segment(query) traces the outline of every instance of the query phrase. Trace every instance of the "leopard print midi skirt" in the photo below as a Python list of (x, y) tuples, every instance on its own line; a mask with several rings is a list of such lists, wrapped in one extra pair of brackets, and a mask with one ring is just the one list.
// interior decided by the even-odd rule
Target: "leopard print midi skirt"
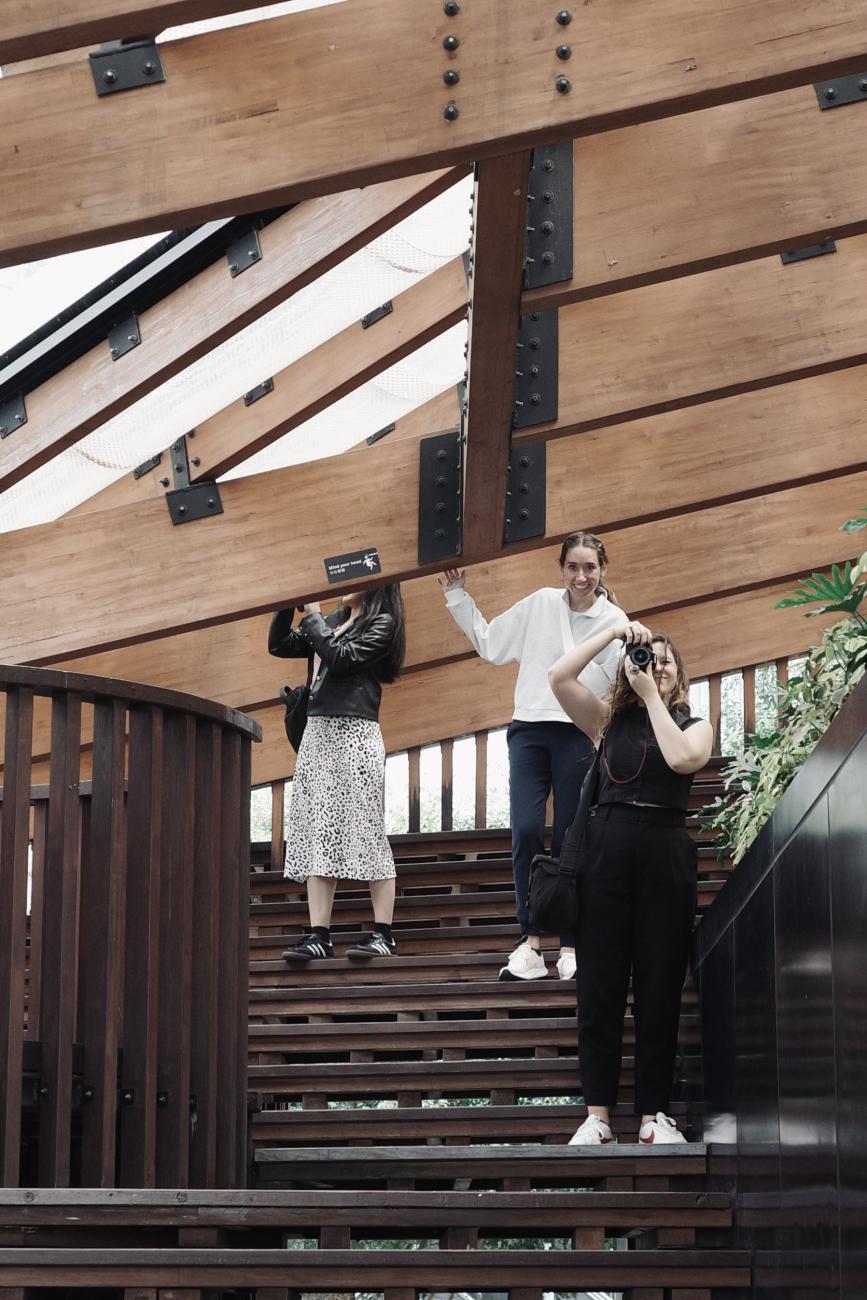
[(303, 883), (309, 875), (366, 881), (393, 878), (396, 874), (392, 852), (384, 828), (385, 747), (378, 722), (362, 718), (314, 716), (308, 719), (295, 767), (288, 824), (284, 876)]

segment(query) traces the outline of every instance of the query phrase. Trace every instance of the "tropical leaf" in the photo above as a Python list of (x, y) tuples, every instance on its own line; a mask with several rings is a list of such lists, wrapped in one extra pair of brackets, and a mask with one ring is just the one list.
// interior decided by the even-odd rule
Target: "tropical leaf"
[(840, 526), (840, 530), (845, 532), (852, 533), (858, 532), (867, 527), (867, 505), (861, 508), (861, 514), (847, 521)]

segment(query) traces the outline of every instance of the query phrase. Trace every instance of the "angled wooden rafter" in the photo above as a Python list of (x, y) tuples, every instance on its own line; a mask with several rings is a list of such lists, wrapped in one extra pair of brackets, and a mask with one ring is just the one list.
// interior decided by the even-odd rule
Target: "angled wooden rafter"
[[(584, 6), (567, 68), (554, 54), (569, 33), (557, 25), (553, 6), (543, 15), (522, 0), (480, 0), (450, 18), (424, 0), (346, 0), (343, 4), (190, 38), (163, 47), (166, 83), (98, 99), (87, 62), (9, 79), (0, 86), (0, 113), (8, 146), (0, 213), (0, 264), (344, 189), (440, 165), (494, 156), (546, 139), (589, 134), (787, 89), (823, 77), (859, 71), (867, 60), (867, 33), (861, 0), (746, 0), (734, 7), (707, 0), (663, 0), (649, 17), (644, 7)], [(443, 88), (442, 74), (452, 65), (461, 73), (460, 90)], [(388, 76), (371, 75), (386, 48), (393, 62)], [(453, 51), (442, 46), (447, 35), (458, 41)], [(274, 157), (284, 164), (275, 176)], [(242, 58), (246, 76), (236, 76)]]
[[(273, 376), (273, 392), (248, 406), (241, 397), (195, 429), (195, 464), (190, 469), (190, 481), (216, 478), (236, 466), (462, 319), (466, 311), (467, 285), (462, 259), (456, 258), (394, 298), (391, 311), (367, 329), (358, 321)], [(137, 479), (131, 472), (68, 513), (78, 514), (110, 508), (164, 495), (174, 484), (165, 459)]]
[(156, 387), (333, 268), (371, 240), (461, 179), (466, 171), (453, 169), (379, 185), (299, 205), (259, 232), (263, 259), (233, 279), (224, 257), (140, 315), (141, 345), (113, 362), (107, 342), (96, 347), (26, 396), (28, 423), (0, 443), (0, 490), (8, 487), (122, 411)]
[(0, 65), (88, 45), (98, 46), (101, 42), (139, 37), (146, 34), (155, 35), (169, 27), (196, 22), (257, 7), (259, 0), (34, 0), (24, 5), (19, 0), (0, 0)]
[(515, 378), (515, 351), (518, 329), (527, 219), (527, 181), (530, 159), (527, 151), (479, 163), (474, 198), (474, 231), (469, 344), (463, 515), (463, 561), (472, 563), (476, 558), (490, 554), (502, 545)]
[(867, 123), (867, 104), (853, 106), (854, 112), (821, 112), (813, 85), (574, 140), (573, 276), (563, 283), (523, 293), (523, 307), (561, 305), (687, 275), (863, 232), (867, 227), (867, 161), (852, 147), (853, 131)]

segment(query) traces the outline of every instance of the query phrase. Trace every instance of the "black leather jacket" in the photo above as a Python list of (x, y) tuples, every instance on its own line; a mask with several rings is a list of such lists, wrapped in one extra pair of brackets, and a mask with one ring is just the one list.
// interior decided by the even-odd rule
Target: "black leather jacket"
[(339, 637), (334, 638), (333, 629), (345, 621), (346, 611), (341, 609), (325, 617), (317, 613), (306, 615), (296, 630), (292, 626), (294, 612), (291, 608), (276, 612), (272, 618), (268, 646), (269, 653), (279, 658), (307, 658), (310, 672), (314, 654), (318, 654), (321, 662), (315, 679), (312, 684), (307, 716), (346, 716), (378, 720), (383, 683), (376, 668), (388, 651), (394, 633), (394, 622), (390, 614), (380, 614), (362, 630), (355, 624)]

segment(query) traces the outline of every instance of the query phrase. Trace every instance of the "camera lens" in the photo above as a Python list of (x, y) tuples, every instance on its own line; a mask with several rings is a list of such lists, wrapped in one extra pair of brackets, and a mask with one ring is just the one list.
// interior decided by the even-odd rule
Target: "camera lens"
[(627, 646), (627, 653), (633, 664), (640, 669), (646, 668), (648, 664), (655, 663), (655, 656), (650, 647), (644, 644), (635, 644)]

